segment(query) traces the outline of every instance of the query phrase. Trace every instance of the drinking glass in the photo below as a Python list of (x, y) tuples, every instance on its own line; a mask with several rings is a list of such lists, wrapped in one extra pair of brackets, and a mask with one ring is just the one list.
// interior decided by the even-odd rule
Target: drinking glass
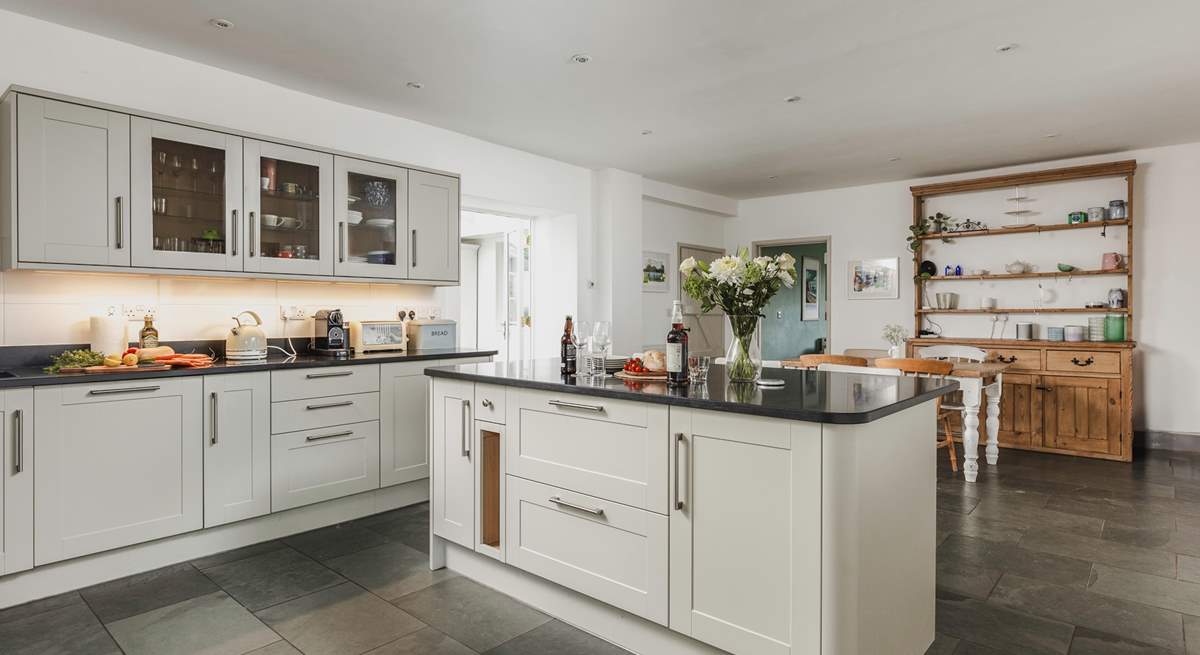
[(711, 363), (711, 357), (703, 355), (689, 355), (688, 360), (688, 365), (689, 379), (691, 383), (701, 384), (707, 381), (708, 370)]
[(607, 376), (606, 365), (610, 354), (612, 341), (611, 338), (611, 323), (608, 321), (597, 321), (593, 327), (590, 341), (591, 353), (598, 364), (597, 370), (592, 374), (602, 377)]

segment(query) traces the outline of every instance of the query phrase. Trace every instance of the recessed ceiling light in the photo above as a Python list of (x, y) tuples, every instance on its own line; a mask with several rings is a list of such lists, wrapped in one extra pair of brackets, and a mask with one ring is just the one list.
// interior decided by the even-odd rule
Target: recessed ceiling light
[(578, 53), (570, 56), (570, 62), (578, 64), (584, 64), (589, 63), (592, 59), (591, 55), (584, 53)]
[(1001, 44), (994, 49), (998, 53), (1007, 53), (1012, 51), (1019, 47), (1019, 45), (1015, 43), (1009, 43), (1005, 44)]
[(234, 23), (228, 19), (220, 18), (213, 18), (208, 21), (210, 25), (216, 28), (221, 29), (230, 29), (234, 27)]
[(641, 130), (640, 134), (644, 136), (652, 135), (653, 134), (653, 130), (648, 129), (645, 129)]
[(888, 161), (891, 162), (896, 162), (901, 160), (902, 158), (899, 156), (891, 156), (893, 157), (889, 157)]
[(416, 81), (410, 81), (406, 83), (406, 87), (413, 89), (419, 89), (423, 88), (423, 83)]
[(1053, 139), (1059, 137), (1061, 133), (1053, 132), (1052, 133), (1048, 133), (1043, 135), (1043, 138), (1049, 139)]
[(792, 95), (785, 98), (784, 101), (787, 103), (795, 103), (801, 101), (802, 97), (798, 95)]
[(772, 175), (767, 177), (768, 180), (776, 180), (778, 179), (778, 175)]

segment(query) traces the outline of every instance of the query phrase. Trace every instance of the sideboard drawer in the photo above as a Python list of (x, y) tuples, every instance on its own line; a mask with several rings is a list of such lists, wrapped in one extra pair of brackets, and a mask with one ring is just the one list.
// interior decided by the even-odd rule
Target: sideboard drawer
[(1034, 349), (1001, 348), (990, 351), (990, 360), (1011, 364), (1009, 371), (1042, 371), (1042, 351)]
[(272, 511), (280, 511), (379, 488), (379, 421), (367, 422), (275, 435), (271, 439), (271, 457)]
[(506, 562), (511, 565), (662, 625), (667, 625), (668, 577), (668, 517), (540, 483), (509, 476), (507, 480), (506, 534), (508, 539)]
[(497, 385), (477, 383), (475, 387), (474, 398), (475, 405), (473, 409), (476, 419), (501, 424), (505, 424), (506, 408), (506, 387)]
[(379, 419), (379, 394), (375, 392), (358, 394), (271, 403), (271, 430), (273, 434), (375, 420)]
[(311, 368), (296, 370), (273, 371), (271, 379), (271, 397), (273, 402), (379, 391), (380, 370), (378, 364)]
[(1046, 370), (1076, 373), (1088, 373), (1119, 374), (1121, 370), (1121, 357), (1119, 352), (1077, 350), (1048, 350), (1047, 355)]

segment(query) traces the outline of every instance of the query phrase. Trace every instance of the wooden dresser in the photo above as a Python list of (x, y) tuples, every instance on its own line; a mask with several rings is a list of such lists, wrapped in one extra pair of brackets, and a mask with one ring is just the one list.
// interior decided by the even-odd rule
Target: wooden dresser
[[(970, 345), (987, 351), (989, 361), (1000, 361), (1013, 364), (1003, 377), (998, 441), (1001, 447), (1128, 461), (1132, 459), (1133, 342), (1061, 342), (993, 339), (923, 338), (908, 341), (908, 354), (915, 357), (922, 347), (941, 344)], [(986, 403), (980, 412), (980, 425), (986, 425)], [(957, 415), (952, 428), (961, 434)]]

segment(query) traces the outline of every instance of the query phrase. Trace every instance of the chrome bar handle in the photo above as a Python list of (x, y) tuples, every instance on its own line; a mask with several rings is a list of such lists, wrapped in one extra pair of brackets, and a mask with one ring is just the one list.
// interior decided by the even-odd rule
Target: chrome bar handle
[(340, 377), (353, 375), (353, 371), (344, 370), (342, 371), (338, 371), (315, 373), (310, 373), (306, 375), (306, 379), (314, 379), (334, 377)]
[(237, 209), (232, 209), (232, 230), (230, 231), (231, 237), (231, 256), (237, 256), (239, 223), (239, 214)]
[(556, 400), (551, 400), (547, 403), (558, 408), (576, 409), (600, 413), (604, 413), (604, 406), (600, 405), (593, 405)]
[(346, 222), (338, 222), (338, 238), (339, 242), (338, 253), (338, 260), (340, 264), (346, 262), (347, 234)]
[(116, 229), (115, 248), (119, 250), (123, 248), (123, 197), (118, 195), (115, 199), (115, 221)]
[(255, 246), (256, 240), (255, 235), (257, 228), (256, 214), (253, 210), (248, 213), (248, 229), (250, 233), (248, 236), (248, 257), (255, 257)]
[(89, 395), (106, 395), (126, 393), (145, 392), (149, 392), (158, 391), (161, 387), (158, 385), (151, 385), (153, 386), (131, 387), (116, 389), (93, 389), (88, 392)]
[(23, 429), (23, 410), (17, 409), (13, 411), (13, 421), (14, 425), (13, 429), (14, 435), (14, 466), (13, 470), (14, 474), (20, 474), (24, 469)]
[(675, 434), (673, 459), (674, 473), (673, 502), (676, 510), (683, 510), (685, 506), (685, 502), (681, 499), (680, 488), (680, 481), (679, 446), (685, 440), (685, 435), (681, 432)]
[(465, 399), (461, 401), (462, 405), (462, 433), (461, 452), (462, 456), (470, 459), (471, 453), (470, 451), (469, 436), (471, 432), (469, 416), (470, 406), (470, 401)]
[(598, 516), (603, 516), (606, 511), (602, 508), (595, 508), (581, 505), (566, 501), (557, 496), (553, 496), (548, 499), (548, 501), (556, 505), (567, 507), (592, 514)]
[(417, 263), (417, 256), (416, 252), (417, 244), (417, 230), (412, 228), (410, 240), (411, 260), (411, 267), (416, 269)]
[(218, 442), (218, 393), (214, 391), (210, 393), (211, 406), (210, 407), (211, 434), (210, 439), (210, 445), (215, 446)]
[(354, 404), (354, 401), (348, 401), (333, 402), (329, 403), (314, 404), (306, 405), (306, 410), (314, 410), (339, 407), (350, 406)]
[(306, 442), (310, 442), (315, 441), (333, 438), (354, 435), (354, 430), (345, 430), (324, 435), (310, 436), (306, 437)]

